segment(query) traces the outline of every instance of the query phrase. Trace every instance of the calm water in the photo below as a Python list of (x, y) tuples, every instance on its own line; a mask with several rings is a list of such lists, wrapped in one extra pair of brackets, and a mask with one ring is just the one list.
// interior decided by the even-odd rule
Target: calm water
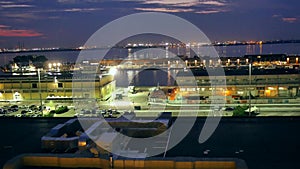
[[(259, 45), (252, 45), (230, 46), (216, 46), (215, 48), (219, 55), (223, 57), (237, 57), (242, 56), (246, 54), (300, 54), (300, 43), (290, 43), (288, 44), (266, 44), (261, 46)], [(1, 65), (9, 63), (15, 56), (22, 55), (31, 55), (29, 54), (38, 55), (44, 55), (50, 60), (64, 62), (76, 62), (77, 58), (79, 54), (79, 51), (66, 51), (62, 52), (46, 52), (24, 53), (18, 53), (0, 54), (0, 59)], [(125, 58), (129, 57), (134, 58), (146, 58), (165, 57), (167, 54), (163, 51), (160, 53), (156, 51), (154, 52), (151, 50), (143, 50), (147, 52), (137, 52), (137, 49), (131, 50), (131, 52), (128, 52), (128, 49), (120, 48), (113, 48), (107, 53), (106, 58)], [(191, 50), (184, 48), (180, 48), (174, 47), (176, 48), (168, 48), (168, 50), (171, 54), (178, 55), (189, 55), (192, 57), (196, 54), (201, 55), (203, 47), (195, 47)], [(102, 50), (99, 50), (99, 56), (104, 54)], [(91, 54), (95, 54), (92, 51)], [(89, 56), (84, 56), (87, 58)], [(164, 56), (157, 56), (162, 55)]]
[[(79, 51), (50, 52), (21, 53), (0, 54), (0, 59), (1, 65), (9, 63), (15, 57), (19, 55), (45, 55), (50, 61), (61, 62), (68, 62), (75, 63), (77, 60), (82, 60), (94, 58), (96, 60), (100, 60), (101, 57), (105, 56), (105, 58), (116, 59), (133, 58), (131, 59), (146, 58), (152, 59), (155, 58), (169, 58), (173, 57), (177, 55), (187, 55), (193, 57), (195, 54), (200, 55), (205, 55), (205, 47), (194, 47), (193, 49), (183, 48), (170, 48), (170, 47), (166, 50), (160, 48), (142, 49), (135, 49), (113, 48), (106, 54), (104, 49), (98, 50), (85, 51), (83, 55), (78, 59)], [(177, 73), (176, 70), (145, 70), (141, 71), (130, 70), (126, 71), (118, 71), (115, 77), (117, 81), (117, 86), (127, 86), (132, 83), (136, 86), (155, 86), (158, 84), (162, 86), (169, 85), (174, 85), (174, 80)], [(234, 57), (242, 56), (246, 54), (300, 54), (300, 43), (291, 43), (289, 44), (276, 44), (254, 45), (230, 46), (216, 46), (215, 48), (219, 55), (219, 56)]]
[(125, 71), (118, 71), (115, 77), (117, 84), (117, 86), (124, 87), (126, 87), (132, 84), (136, 86), (158, 86), (156, 85), (165, 86), (173, 86), (176, 78), (176, 74), (178, 73), (178, 70), (144, 70), (140, 71), (134, 70), (129, 70)]

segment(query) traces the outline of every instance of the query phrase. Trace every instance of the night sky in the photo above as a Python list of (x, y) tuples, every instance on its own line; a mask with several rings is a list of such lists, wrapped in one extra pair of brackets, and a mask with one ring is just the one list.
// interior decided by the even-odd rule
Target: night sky
[(21, 44), (26, 48), (41, 47), (77, 47), (83, 45), (86, 41), (94, 32), (107, 23), (125, 15), (141, 12), (146, 12), (150, 11), (171, 13), (187, 20), (199, 27), (212, 41), (217, 41), (236, 40), (240, 41), (257, 40), (274, 40), (281, 39), (285, 40), (296, 39), (300, 39), (300, 0), (159, 0), (73, 0), (5, 0), (0, 2), (0, 48), (15, 48)]

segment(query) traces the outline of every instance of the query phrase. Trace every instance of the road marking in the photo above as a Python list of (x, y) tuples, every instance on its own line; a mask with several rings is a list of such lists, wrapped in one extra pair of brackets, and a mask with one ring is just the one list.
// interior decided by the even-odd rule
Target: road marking
[(166, 147), (151, 147), (153, 148), (160, 149), (164, 149)]

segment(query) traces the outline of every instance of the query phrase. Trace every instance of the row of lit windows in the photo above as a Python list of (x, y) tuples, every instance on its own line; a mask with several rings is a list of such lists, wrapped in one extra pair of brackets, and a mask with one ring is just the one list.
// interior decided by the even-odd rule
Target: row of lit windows
[[(36, 83), (32, 83), (32, 88), (38, 88), (38, 84)], [(58, 88), (63, 88), (63, 83), (57, 83)]]
[[(213, 91), (211, 90), (220, 91), (235, 91), (235, 88), (211, 88), (213, 87), (205, 88), (195, 88), (191, 87), (191, 88), (182, 87), (181, 86), (180, 91), (185, 92), (189, 92), (202, 91), (200, 92), (209, 91)], [(287, 91), (289, 89), (286, 87), (257, 87), (253, 90), (263, 91), (268, 90), (270, 90)], [(243, 94), (245, 90), (246, 92), (247, 90), (247, 88), (242, 89), (241, 87), (238, 92), (237, 90), (237, 94)], [(300, 91), (300, 88), (299, 89)]]
[[(260, 78), (262, 79), (252, 79), (252, 83), (256, 84), (257, 83), (275, 82), (283, 83), (292, 82), (296, 82), (300, 81), (300, 79), (298, 78), (270, 78), (264, 79)], [(213, 80), (207, 79), (203, 79), (201, 80), (196, 80), (198, 84), (202, 84), (213, 83), (213, 84), (218, 83), (220, 84), (225, 83), (225, 79), (211, 79)], [(234, 79), (226, 79), (226, 83), (249, 83), (249, 79), (247, 78), (245, 78), (241, 79), (238, 78)], [(178, 80), (179, 83), (188, 84), (193, 84), (193, 80)]]

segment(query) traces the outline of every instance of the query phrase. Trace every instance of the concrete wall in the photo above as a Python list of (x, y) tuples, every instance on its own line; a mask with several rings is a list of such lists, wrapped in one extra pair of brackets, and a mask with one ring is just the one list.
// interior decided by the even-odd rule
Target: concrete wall
[(108, 160), (98, 158), (78, 157), (72, 157), (68, 156), (64, 157), (60, 157), (48, 155), (36, 154), (38, 155), (22, 155), (15, 158), (9, 161), (4, 165), (3, 169), (18, 169), (22, 167), (22, 166), (45, 167), (50, 167), (67, 168), (65, 167), (72, 168), (79, 168), (77, 167), (84, 168), (109, 168), (110, 164)]

